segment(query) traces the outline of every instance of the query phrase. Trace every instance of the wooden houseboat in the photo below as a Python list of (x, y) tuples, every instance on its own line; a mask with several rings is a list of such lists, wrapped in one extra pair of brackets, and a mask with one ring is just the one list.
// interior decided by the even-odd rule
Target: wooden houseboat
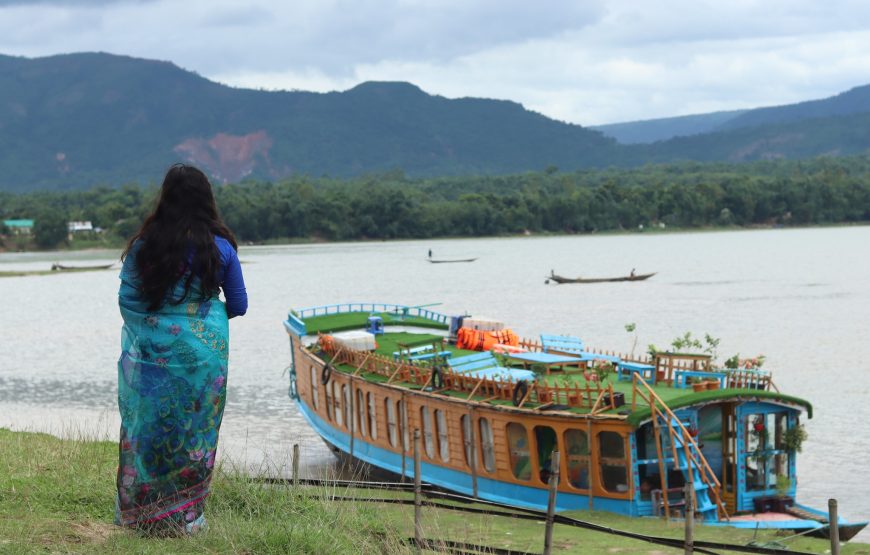
[[(334, 452), (399, 475), (413, 476), (412, 430), (421, 430), (423, 481), (481, 499), (546, 510), (551, 453), (561, 452), (556, 510), (598, 509), (633, 516), (680, 516), (685, 503), (684, 484), (693, 484), (695, 512), (706, 524), (825, 531), (827, 514), (796, 504), (796, 457), (804, 434), (800, 419), (813, 417), (810, 402), (779, 392), (769, 372), (758, 369), (716, 369), (708, 356), (659, 352), (654, 358), (625, 356), (589, 348), (577, 337), (547, 335), (523, 340), (496, 322), (444, 315), (421, 307), (372, 303), (350, 303), (292, 310), (284, 323), (291, 346), (290, 393), (304, 417)], [(840, 518), (841, 538), (848, 539), (867, 523), (850, 524)]]

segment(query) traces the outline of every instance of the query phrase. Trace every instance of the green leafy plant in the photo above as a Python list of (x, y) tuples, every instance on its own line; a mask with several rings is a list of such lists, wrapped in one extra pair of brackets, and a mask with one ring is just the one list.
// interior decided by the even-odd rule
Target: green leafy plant
[(600, 384), (612, 373), (614, 369), (614, 364), (607, 362), (596, 361), (593, 366), (592, 370), (596, 375)]
[(786, 497), (788, 494), (791, 487), (792, 482), (790, 478), (786, 475), (781, 474), (776, 477), (776, 488), (777, 496), (782, 497)]
[(740, 367), (740, 363), (739, 352), (731, 357), (725, 360), (724, 364), (725, 368), (730, 369), (736, 369)]
[(626, 324), (624, 327), (627, 333), (633, 333), (633, 341), (631, 351), (631, 357), (633, 358), (638, 341), (638, 337), (636, 329), (637, 329), (636, 325), (634, 322)]
[(794, 426), (786, 430), (783, 436), (783, 443), (786, 448), (797, 452), (801, 452), (803, 442), (807, 439), (808, 435), (804, 426), (802, 424)]
[(693, 336), (691, 332), (687, 331), (684, 335), (679, 336), (672, 341), (671, 345), (676, 352), (694, 352), (709, 355), (712, 359), (716, 359), (718, 355), (717, 350), (721, 339), (714, 337), (707, 333), (704, 334), (703, 341), (697, 337)]

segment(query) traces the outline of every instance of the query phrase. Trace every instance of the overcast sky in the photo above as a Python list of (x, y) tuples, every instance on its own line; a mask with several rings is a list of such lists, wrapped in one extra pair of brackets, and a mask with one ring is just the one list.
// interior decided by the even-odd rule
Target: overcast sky
[(239, 87), (325, 91), (347, 89), (364, 80), (410, 80), (429, 92), (453, 98), (467, 96), (510, 99), (553, 118), (588, 125), (790, 103), (829, 96), (870, 82), (870, 4), (864, 0), (488, 0), (212, 0), (0, 0), (0, 53), (33, 57), (72, 52), (99, 51), (170, 61), (213, 80)]

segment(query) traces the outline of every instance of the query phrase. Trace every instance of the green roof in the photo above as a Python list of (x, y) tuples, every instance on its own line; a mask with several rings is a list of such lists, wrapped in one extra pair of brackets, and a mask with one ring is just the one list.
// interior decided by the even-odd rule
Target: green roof
[(34, 220), (30, 219), (12, 219), (8, 220), (4, 220), (3, 225), (7, 227), (28, 228), (34, 226)]

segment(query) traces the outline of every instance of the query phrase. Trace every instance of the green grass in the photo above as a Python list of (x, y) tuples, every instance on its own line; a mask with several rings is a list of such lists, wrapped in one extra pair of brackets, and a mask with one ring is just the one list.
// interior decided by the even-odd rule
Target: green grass
[(327, 491), (314, 491), (314, 497), (303, 496), (291, 488), (263, 487), (225, 466), (216, 473), (206, 511), (210, 529), (205, 533), (191, 538), (159, 539), (145, 538), (113, 525), (117, 447), (116, 443), (58, 439), (44, 434), (16, 433), (0, 429), (0, 553), (137, 553), (152, 554), (175, 553), (402, 553), (408, 551), (398, 544), (398, 533), (380, 518), (376, 506), (343, 504), (326, 501)]
[[(265, 487), (225, 465), (216, 472), (206, 511), (210, 530), (192, 538), (150, 539), (112, 525), (117, 449), (116, 443), (59, 439), (44, 434), (14, 433), (0, 428), (0, 554), (57, 553), (105, 554), (112, 553), (164, 554), (235, 553), (243, 554), (278, 553), (412, 553), (400, 540), (413, 536), (413, 507), (378, 503), (372, 499), (410, 496), (406, 493), (321, 487)], [(423, 536), (540, 553), (543, 547), (544, 524), (540, 522), (423, 507)], [(661, 555), (677, 551), (637, 540), (558, 525), (554, 528), (554, 552), (570, 554), (604, 553)], [(617, 529), (673, 538), (682, 538), (682, 523), (624, 517), (602, 512), (573, 511), (569, 516)], [(696, 539), (746, 545), (754, 536), (751, 531), (699, 526), (695, 532)], [(799, 538), (786, 542), (791, 549), (823, 554), (830, 546), (826, 540)], [(870, 555), (870, 544), (849, 544), (841, 552), (848, 555)], [(757, 538), (766, 541), (783, 538), (772, 531), (761, 531)], [(362, 502), (330, 501), (330, 495), (351, 496)]]

